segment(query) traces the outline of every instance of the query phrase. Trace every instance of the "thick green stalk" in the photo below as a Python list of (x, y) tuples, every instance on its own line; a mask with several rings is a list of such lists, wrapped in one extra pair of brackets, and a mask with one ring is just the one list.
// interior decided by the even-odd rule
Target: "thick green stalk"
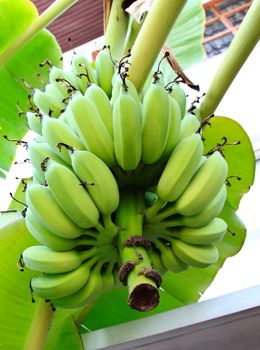
[(48, 25), (54, 20), (58, 17), (66, 10), (79, 0), (56, 0), (43, 14), (33, 21), (33, 23), (14, 41), (0, 57), (0, 66), (6, 63), (6, 61), (10, 58), (20, 49), (28, 42), (42, 29)]
[(144, 195), (142, 191), (130, 189), (121, 193), (120, 204), (117, 213), (116, 222), (120, 229), (118, 243), (121, 260), (123, 265), (123, 270), (127, 265), (128, 263), (132, 263), (133, 269), (125, 271), (127, 278), (127, 283), (129, 290), (129, 297), (128, 302), (131, 307), (136, 309), (139, 311), (149, 311), (158, 305), (159, 299), (159, 294), (154, 280), (145, 276), (144, 271), (151, 270), (151, 263), (145, 246), (138, 244), (130, 246), (125, 245), (126, 240), (133, 236), (142, 236), (143, 224)]
[(200, 106), (198, 111), (202, 120), (213, 114), (241, 68), (260, 39), (260, 0), (254, 0), (239, 29), (226, 53), (222, 63), (219, 68), (211, 84), (207, 93)]
[(37, 306), (31, 325), (23, 350), (40, 350), (44, 349), (44, 347), (47, 337), (54, 315), (54, 311), (52, 305), (51, 305), (41, 298)]
[(113, 0), (108, 21), (106, 29), (104, 36), (104, 41), (105, 45), (110, 46), (111, 53), (113, 58), (117, 60), (120, 59), (123, 52), (123, 48), (128, 25), (128, 16), (122, 7), (123, 0)]
[(123, 53), (125, 56), (130, 48), (131, 50), (137, 37), (143, 24), (146, 17), (146, 14), (142, 19), (140, 23), (133, 17), (132, 16), (129, 20), (129, 23), (124, 45)]
[(166, 40), (168, 35), (186, 2), (188, 0), (155, 0), (149, 12), (132, 49), (132, 55), (130, 59), (131, 64), (129, 68), (129, 79), (135, 84), (136, 88), (140, 91), (150, 72)]

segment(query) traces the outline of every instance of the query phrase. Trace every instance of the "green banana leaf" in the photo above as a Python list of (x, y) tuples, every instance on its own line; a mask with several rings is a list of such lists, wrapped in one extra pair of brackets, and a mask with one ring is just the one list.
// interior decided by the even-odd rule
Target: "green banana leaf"
[(239, 203), (242, 197), (250, 188), (254, 181), (255, 169), (255, 156), (251, 142), (245, 131), (239, 123), (232, 119), (220, 116), (216, 116), (209, 120), (210, 125), (205, 125), (203, 132), (203, 137), (205, 138), (204, 145), (204, 153), (207, 153), (214, 148), (217, 144), (221, 144), (224, 142), (223, 137), (227, 138), (227, 144), (220, 148), (223, 152), (223, 154), (228, 164), (228, 173), (227, 200), (234, 210), (238, 210)]
[[(24, 221), (17, 212), (8, 212), (6, 213), (1, 213), (0, 232), (0, 301), (0, 344), (2, 349), (19, 350), (23, 348), (37, 305), (38, 299), (33, 304), (30, 292), (29, 285), (30, 279), (36, 274), (28, 269), (23, 272), (19, 271), (17, 265), (20, 255), (27, 246), (39, 244), (32, 237), (27, 230)], [(83, 350), (81, 339), (75, 325), (75, 321), (70, 311), (58, 309), (54, 319), (45, 349), (47, 350), (68, 349)]]
[[(5, 65), (0, 67), (0, 147), (1, 151), (0, 160), (0, 176), (5, 177), (4, 172), (9, 170), (14, 158), (16, 151), (16, 147), (15, 143), (4, 139), (2, 135), (6, 135), (14, 139), (21, 139), (27, 131), (27, 121), (24, 116), (18, 117), (17, 101), (21, 109), (24, 110), (28, 109), (28, 99), (27, 97), (31, 90), (27, 88), (23, 81), (38, 88), (42, 88), (42, 81), (47, 82), (49, 72), (48, 67), (39, 68), (39, 64), (48, 58), (54, 65), (61, 66), (60, 58), (62, 54), (59, 46), (52, 34), (46, 30), (43, 30), (9, 60)], [(4, 51), (13, 41), (16, 38), (27, 28), (38, 15), (37, 10), (31, 1), (27, 0), (0, 0), (0, 31), (1, 35), (0, 40), (0, 53)], [(37, 77), (38, 72), (42, 77)]]

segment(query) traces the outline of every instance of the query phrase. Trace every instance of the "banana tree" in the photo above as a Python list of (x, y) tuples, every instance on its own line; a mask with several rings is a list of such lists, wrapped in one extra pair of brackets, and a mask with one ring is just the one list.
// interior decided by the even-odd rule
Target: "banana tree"
[[(102, 215), (101, 222), (92, 218), (92, 225), (84, 224), (85, 243), (81, 243), (80, 247), (89, 246), (99, 236), (97, 246), (102, 258), (98, 263), (94, 258), (90, 278), (97, 283), (104, 284), (100, 279), (101, 272), (111, 270), (106, 281), (106, 291), (101, 292), (102, 288), (94, 288), (92, 298), (75, 303), (75, 298), (68, 309), (66, 296), (50, 301), (30, 293), (30, 289), (37, 290), (35, 272), (23, 268), (30, 265), (30, 260), (35, 268), (34, 260), (26, 257), (29, 247), (39, 245), (40, 237), (28, 232), (41, 232), (29, 218), (36, 214), (26, 213), (26, 223), (20, 212), (24, 209), (13, 202), (9, 211), (5, 213), (1, 229), (1, 297), (7, 301), (0, 306), (0, 314), (4, 321), (2, 341), (6, 348), (43, 349), (73, 348), (83, 349), (79, 333), (147, 316), (137, 311), (149, 311), (148, 315), (168, 310), (196, 301), (211, 283), (227, 257), (234, 255), (241, 249), (247, 231), (235, 212), (243, 195), (253, 183), (255, 162), (251, 143), (243, 128), (236, 122), (226, 117), (214, 116), (214, 111), (238, 72), (260, 38), (258, 21), (260, 10), (260, 0), (255, 0), (217, 72), (205, 97), (199, 107), (189, 109), (196, 126), (196, 136), (192, 135), (195, 155), (200, 153), (190, 178), (213, 153), (224, 154), (221, 185), (225, 182), (222, 210), (217, 214), (219, 222), (225, 223), (227, 231), (221, 227), (220, 238), (211, 250), (217, 256), (213, 260), (188, 268), (191, 257), (183, 257), (185, 244), (181, 246), (177, 234), (188, 235), (190, 231), (179, 231), (176, 219), (176, 207), (171, 205), (179, 195), (172, 199), (165, 198), (164, 192), (168, 184), (160, 177), (170, 157), (158, 161), (137, 162), (133, 169), (128, 163), (130, 150), (121, 155), (122, 145), (116, 152), (118, 167), (112, 155), (104, 166), (97, 157), (84, 162), (96, 162), (94, 168), (114, 175), (119, 187), (119, 196), (116, 213), (111, 216), (115, 208), (107, 212), (101, 205), (109, 195), (107, 188), (100, 192), (104, 200), (94, 202)], [(152, 103), (155, 110), (161, 95), (166, 107), (164, 85), (175, 98), (173, 105), (181, 117), (185, 98), (179, 87), (178, 82), (197, 88), (185, 75), (180, 67), (184, 56), (187, 67), (185, 51), (196, 45), (195, 55), (189, 61), (196, 61), (203, 56), (201, 41), (203, 30), (203, 15), (198, 1), (185, 1), (155, 0), (146, 14), (148, 1), (137, 1), (127, 10), (125, 0), (105, 1), (105, 24), (104, 49), (94, 65), (81, 58), (75, 68), (76, 72), (73, 82), (65, 75), (54, 80), (67, 95), (61, 102), (69, 104), (75, 120), (70, 126), (80, 136), (84, 126), (79, 127), (80, 114), (86, 106), (81, 93), (90, 95), (91, 87), (95, 81), (95, 68), (98, 82), (110, 98), (112, 85), (119, 86), (117, 94), (126, 99), (129, 107), (127, 117), (132, 110), (136, 110), (131, 119), (146, 112), (138, 110), (140, 101), (145, 105), (149, 89), (155, 89), (158, 100), (147, 103), (147, 110)], [(21, 119), (24, 111), (29, 110), (38, 116), (43, 114), (36, 102), (36, 89), (39, 96), (46, 92), (45, 87), (53, 71), (59, 71), (61, 52), (52, 35), (45, 30), (41, 30), (76, 1), (57, 1), (40, 17), (31, 2), (15, 1), (11, 3), (3, 0), (0, 4), (8, 25), (14, 9), (22, 8), (21, 19), (14, 31), (6, 30), (6, 39), (1, 44), (0, 58), (2, 87), (1, 118), (5, 138), (1, 140), (1, 167), (7, 171), (13, 159), (16, 144), (23, 141), (7, 142), (24, 136), (27, 125), (27, 118)], [(77, 159), (81, 157), (81, 143), (59, 142), (61, 161), (58, 168), (53, 151), (51, 160), (46, 159), (38, 165), (47, 169), (45, 176), (48, 187), (40, 185), (41, 195), (36, 190), (38, 185), (32, 184), (26, 192), (26, 205), (33, 212), (38, 204), (41, 208), (48, 202), (45, 220), (38, 220), (45, 228), (45, 240), (47, 233), (46, 227), (53, 229), (56, 212), (58, 216), (62, 212), (53, 200), (49, 201), (49, 188), (61, 202), (67, 187), (61, 187), (60, 193), (56, 191), (67, 173), (72, 185), (71, 169), (63, 161), (69, 160), (76, 174), (81, 180), (78, 196), (86, 196), (86, 189), (93, 197), (99, 180), (89, 171), (87, 179), (80, 176), (81, 168), (76, 166)], [(54, 109), (47, 108), (42, 123), (46, 131), (52, 125), (60, 126)], [(171, 271), (167, 257), (170, 242), (174, 242), (179, 267)], [(87, 149), (95, 149), (96, 156), (102, 142), (95, 143), (96, 135), (88, 135)], [(52, 187), (52, 173), (61, 169), (62, 175), (59, 184)], [(81, 232), (69, 240), (70, 244), (82, 234), (81, 223), (75, 228), (70, 222), (71, 232)], [(14, 197), (24, 201), (24, 187), (22, 183)], [(69, 244), (67, 239), (58, 235), (54, 244)], [(114, 69), (109, 74), (109, 67), (116, 65), (120, 78), (114, 78)], [(74, 199), (72, 195), (62, 208), (70, 211), (70, 204)], [(153, 145), (149, 142), (146, 160), (155, 155), (150, 151)], [(121, 108), (113, 99), (113, 91), (111, 101), (114, 111)], [(72, 220), (76, 221), (82, 208), (78, 207)], [(135, 17), (136, 9), (142, 12), (138, 22)], [(102, 134), (107, 136), (107, 149), (110, 141), (109, 131)], [(111, 87), (104, 84), (108, 74)], [(115, 138), (117, 129), (114, 124), (112, 130)], [(44, 62), (39, 78), (39, 64)], [(113, 265), (108, 265), (107, 256), (113, 261)], [(126, 287), (119, 287), (118, 276), (120, 280)], [(188, 213), (186, 219), (199, 213)], [(115, 190), (112, 203), (117, 202)], [(19, 107), (19, 118), (16, 109), (17, 100)], [(160, 258), (154, 253), (162, 250)], [(34, 92), (34, 101), (31, 96), (31, 86)], [(102, 54), (105, 61), (102, 71)], [(137, 96), (138, 103), (134, 102), (133, 96)], [(205, 212), (199, 220), (205, 220)], [(46, 46), (46, 51), (37, 48)], [(215, 189), (211, 185), (213, 198)], [(49, 142), (51, 146), (54, 132)], [(55, 215), (49, 220), (50, 213)], [(134, 95), (128, 98), (132, 90)], [(189, 34), (194, 37), (189, 41)], [(160, 145), (160, 138), (155, 153)], [(65, 110), (63, 119), (67, 118)]]

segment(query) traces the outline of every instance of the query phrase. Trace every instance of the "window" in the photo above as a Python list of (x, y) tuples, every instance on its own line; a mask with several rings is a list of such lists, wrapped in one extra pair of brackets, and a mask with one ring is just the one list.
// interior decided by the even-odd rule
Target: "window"
[(206, 23), (205, 28), (204, 39), (203, 43), (208, 57), (220, 54), (226, 50), (230, 44), (235, 34), (246, 13), (252, 2), (251, 0), (212, 0), (204, 4), (204, 6), (206, 17)]

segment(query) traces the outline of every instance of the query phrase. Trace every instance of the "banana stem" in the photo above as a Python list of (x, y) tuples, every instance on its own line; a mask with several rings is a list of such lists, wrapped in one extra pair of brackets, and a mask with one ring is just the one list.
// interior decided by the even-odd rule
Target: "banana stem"
[(173, 206), (171, 207), (170, 207), (164, 210), (159, 214), (155, 217), (156, 220), (161, 221), (167, 218), (176, 214), (177, 214), (176, 208)]
[(7, 60), (9, 59), (20, 49), (38, 33), (42, 29), (54, 21), (58, 17), (66, 10), (79, 0), (56, 0), (52, 5), (43, 12), (41, 16), (34, 20), (32, 24), (13, 42), (1, 56), (0, 54), (0, 66), (6, 63)]
[(116, 236), (118, 232), (118, 228), (113, 222), (110, 214), (108, 215), (103, 215), (103, 219), (104, 227), (107, 232), (108, 235), (114, 237)]
[(105, 45), (110, 46), (111, 54), (114, 59), (118, 59), (121, 57), (123, 50), (124, 42), (127, 30), (128, 22), (128, 15), (124, 10), (122, 6), (124, 0), (113, 0), (105, 33), (104, 36), (104, 41)]
[(135, 84), (136, 88), (140, 91), (150, 72), (166, 40), (168, 35), (187, 0), (155, 0), (138, 35), (132, 50), (132, 54), (130, 60), (129, 75), (129, 79)]
[[(149, 311), (158, 305), (159, 299), (159, 293), (155, 281), (151, 278), (147, 277), (144, 272), (151, 269), (151, 264), (145, 245), (141, 244), (135, 244), (134, 241), (135, 236), (142, 237), (143, 223), (143, 215), (142, 211), (144, 207), (144, 196), (143, 192), (136, 190), (123, 191), (121, 195), (119, 207), (117, 211), (116, 223), (122, 229), (119, 233), (119, 251), (123, 265), (120, 270), (126, 275), (126, 281), (129, 291), (128, 305), (139, 311)], [(125, 245), (126, 239), (131, 240), (131, 236), (133, 239), (133, 245)], [(128, 270), (129, 264), (132, 264), (130, 270)]]
[(23, 350), (35, 350), (35, 349), (39, 350), (44, 349), (44, 347), (47, 337), (54, 315), (54, 311), (52, 305), (41, 298), (37, 306), (27, 337)]
[(140, 23), (133, 17), (130, 18), (129, 21), (128, 29), (126, 35), (123, 52), (123, 56), (127, 54), (129, 49), (133, 49), (132, 48), (137, 37), (143, 24), (146, 17), (146, 15), (144, 15)]
[(241, 68), (256, 45), (260, 38), (260, 0), (254, 0), (242, 23), (225, 55), (224, 59), (210, 85), (209, 89), (198, 110), (202, 120), (213, 114)]
[(146, 209), (145, 214), (145, 216), (148, 222), (156, 220), (157, 221), (158, 216), (157, 214), (165, 205), (167, 203), (159, 198), (157, 200), (150, 208)]

